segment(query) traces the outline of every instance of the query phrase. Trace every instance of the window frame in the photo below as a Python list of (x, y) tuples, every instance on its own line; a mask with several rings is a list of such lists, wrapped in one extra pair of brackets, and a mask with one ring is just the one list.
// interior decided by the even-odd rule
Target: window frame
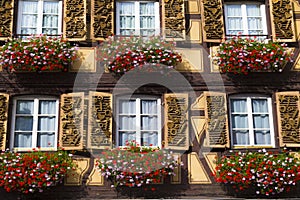
[(135, 95), (133, 96), (120, 96), (116, 98), (116, 121), (115, 125), (116, 131), (116, 147), (125, 147), (120, 144), (120, 133), (122, 130), (121, 131), (119, 126), (120, 112), (120, 106), (119, 102), (122, 100), (132, 100), (132, 99), (136, 101), (136, 111), (135, 115), (137, 116), (136, 119), (136, 124), (139, 124), (136, 130), (131, 130), (135, 132), (136, 132), (136, 137), (135, 141), (142, 146), (141, 141), (142, 131), (143, 131), (141, 127), (141, 113), (138, 111), (141, 111), (141, 103), (140, 105), (141, 100), (156, 100), (157, 104), (157, 138), (158, 147), (153, 145), (150, 147), (157, 147), (162, 148), (162, 110), (161, 105), (162, 107), (161, 101), (162, 101), (160, 97), (155, 96), (151, 95)]
[[(27, 95), (25, 96), (20, 96), (13, 98), (12, 114), (11, 127), (10, 138), (11, 136), (10, 145), (10, 149), (14, 151), (29, 151), (33, 149), (34, 148), (38, 148), (43, 151), (57, 151), (58, 135), (59, 114), (59, 98), (58, 98), (51, 96), (44, 96), (46, 95), (40, 96)], [(15, 131), (16, 117), (17, 101), (19, 100), (32, 100), (34, 101), (33, 106), (34, 107), (32, 131), (32, 142), (31, 147), (16, 147), (14, 146), (15, 140)], [(39, 147), (37, 146), (38, 126), (38, 119), (39, 115), (38, 113), (39, 105), (39, 101), (43, 101), (44, 100), (55, 101), (56, 105), (55, 106), (55, 113), (56, 111), (55, 118), (55, 128), (54, 133), (55, 131), (54, 142), (53, 147)]]
[[(130, 34), (136, 36), (144, 36), (140, 34), (141, 30), (140, 23), (140, 3), (146, 3), (153, 2), (154, 3), (155, 27), (154, 25), (155, 33), (154, 35), (159, 35), (160, 33), (160, 11), (159, 2), (154, 0), (146, 1), (130, 1), (122, 0), (124, 1), (119, 0), (117, 1), (116, 2), (116, 35), (120, 35), (120, 28), (121, 30), (120, 23), (120, 3), (123, 2), (134, 3), (135, 9), (135, 14), (134, 12), (135, 20), (135, 26), (134, 33)], [(130, 36), (128, 35), (122, 35), (125, 36)], [(145, 37), (147, 37), (146, 35)]]
[[(262, 29), (263, 33), (260, 35), (264, 36), (268, 36), (267, 19), (266, 7), (265, 3), (259, 2), (242, 1), (240, 2), (225, 2), (224, 5), (224, 14), (225, 30), (225, 34), (230, 36), (231, 34), (228, 33), (228, 28), (227, 23), (228, 25), (227, 18), (228, 20), (227, 6), (230, 5), (241, 5), (242, 14), (243, 32), (239, 35), (247, 35), (251, 36), (249, 33), (248, 26), (248, 22), (247, 18), (248, 18), (247, 14), (246, 5), (260, 5), (260, 11), (262, 19)], [(252, 36), (260, 36), (255, 34), (255, 35)], [(244, 32), (246, 32), (247, 30), (247, 33)]]
[[(233, 148), (256, 148), (260, 147), (267, 148), (274, 148), (275, 146), (275, 139), (274, 122), (273, 113), (272, 102), (272, 98), (269, 96), (252, 94), (254, 95), (233, 95), (229, 97), (229, 110), (230, 130), (231, 144)], [(254, 144), (255, 142), (255, 135), (254, 130), (255, 132), (253, 121), (253, 117), (252, 100), (255, 99), (266, 99), (267, 101), (268, 112), (269, 120), (270, 140), (270, 144)], [(232, 110), (231, 103), (233, 99), (246, 99), (247, 109), (248, 128), (249, 132), (249, 145), (241, 144), (234, 144), (234, 135), (232, 114)]]
[[(58, 32), (57, 36), (61, 35), (62, 33), (62, 23), (63, 11), (62, 6), (63, 8), (62, 0), (30, 0), (38, 2), (38, 11), (37, 15), (38, 15), (37, 19), (37, 23), (36, 30), (37, 30), (35, 34), (43, 34), (42, 32), (43, 28), (43, 5), (45, 1), (51, 2), (57, 2), (59, 3), (58, 8)], [(28, 0), (19, 0), (18, 3), (18, 8), (17, 27), (17, 34), (19, 35), (23, 35), (28, 36), (32, 34), (22, 34), (21, 32), (22, 24), (22, 20), (23, 8), (22, 3)], [(47, 35), (51, 36), (51, 34), (47, 34)], [(56, 36), (55, 34), (54, 36)]]

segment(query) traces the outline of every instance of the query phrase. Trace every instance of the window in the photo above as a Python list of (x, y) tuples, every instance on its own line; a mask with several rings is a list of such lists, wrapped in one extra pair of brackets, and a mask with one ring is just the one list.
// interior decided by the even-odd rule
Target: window
[(116, 5), (116, 9), (117, 35), (139, 35), (143, 36), (158, 35), (160, 27), (159, 21), (160, 23), (159, 14), (159, 6), (158, 2), (148, 1), (142, 2), (136, 1), (132, 2), (128, 1), (119, 1)]
[(273, 128), (272, 115), (271, 98), (267, 97), (252, 96), (242, 97), (238, 96), (230, 97), (231, 128), (232, 144), (235, 146), (256, 146), (254, 145), (263, 146), (274, 146), (274, 132)]
[(266, 14), (265, 6), (264, 4), (256, 3), (226, 3), (225, 6), (225, 14), (226, 34), (229, 35), (236, 35), (240, 34), (243, 35), (267, 35), (267, 31)]
[(18, 150), (25, 150), (39, 147), (42, 148), (55, 149), (57, 145), (58, 110), (58, 99), (45, 97), (38, 98), (29, 96), (27, 97), (14, 98), (13, 109), (12, 129), (11, 138), (12, 138), (11, 145), (12, 148)]
[(43, 33), (49, 35), (60, 35), (62, 31), (61, 32), (62, 10), (62, 1), (56, 0), (23, 0), (19, 1), (19, 5), (17, 33), (22, 35), (39, 34)]
[(144, 146), (151, 146), (149, 145), (157, 146), (161, 146), (161, 100), (157, 98), (149, 97), (140, 97), (136, 98), (119, 98), (117, 105), (117, 128), (118, 132), (117, 136), (118, 146), (125, 146), (126, 141), (135, 140), (140, 144)]

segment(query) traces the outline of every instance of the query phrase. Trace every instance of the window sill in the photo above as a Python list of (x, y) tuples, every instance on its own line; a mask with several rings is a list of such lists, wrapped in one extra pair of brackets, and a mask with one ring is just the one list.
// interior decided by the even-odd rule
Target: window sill
[(45, 148), (12, 148), (11, 150), (14, 152), (25, 152), (40, 151), (57, 151), (57, 147), (49, 147)]
[(254, 149), (269, 148), (275, 148), (275, 146), (269, 145), (237, 145), (233, 146), (233, 149)]

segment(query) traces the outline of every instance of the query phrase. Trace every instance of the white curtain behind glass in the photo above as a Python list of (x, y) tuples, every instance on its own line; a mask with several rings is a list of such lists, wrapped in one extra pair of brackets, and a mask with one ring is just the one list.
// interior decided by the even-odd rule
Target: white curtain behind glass
[(43, 28), (42, 32), (46, 34), (51, 34), (55, 35), (58, 34), (58, 28), (59, 8), (58, 10), (59, 3), (57, 2), (49, 2), (45, 1), (43, 5)]
[(118, 122), (119, 130), (119, 135), (120, 139), (119, 142), (121, 146), (125, 146), (126, 141), (132, 140), (136, 140), (135, 136), (135, 132), (137, 128), (136, 125), (136, 101), (124, 100), (120, 100), (119, 103), (119, 124)]
[(140, 23), (141, 35), (153, 35), (155, 32), (155, 13), (154, 8), (155, 10), (154, 3), (155, 2), (149, 2), (147, 3), (140, 3)]
[(251, 35), (256, 35), (263, 34), (262, 22), (262, 18), (261, 14), (260, 7), (259, 5), (248, 5), (246, 6), (247, 14), (248, 20), (247, 18), (248, 26), (248, 34)]
[(226, 23), (227, 34), (233, 35), (237, 35), (239, 33), (243, 33), (243, 25), (242, 14), (241, 5), (236, 5), (228, 4), (230, 5), (226, 5), (227, 16)]
[(155, 100), (142, 100), (141, 103), (141, 109), (142, 121), (141, 119), (142, 125), (141, 123), (142, 131), (142, 144), (145, 145), (149, 146), (150, 144), (154, 146), (158, 146), (158, 126), (157, 105), (157, 101)]
[(120, 2), (118, 5), (120, 6), (119, 10), (120, 18), (120, 34), (123, 35), (129, 35), (134, 33), (135, 27), (135, 6), (134, 2)]
[(22, 11), (23, 9), (21, 20), (21, 34), (36, 34), (37, 32), (38, 14), (38, 2), (36, 1), (22, 1)]
[(248, 120), (247, 107), (247, 103), (246, 99), (232, 99), (231, 102), (231, 110), (232, 116), (231, 114), (232, 123), (232, 127), (234, 142), (234, 144), (244, 145), (248, 145), (250, 143), (249, 134)]

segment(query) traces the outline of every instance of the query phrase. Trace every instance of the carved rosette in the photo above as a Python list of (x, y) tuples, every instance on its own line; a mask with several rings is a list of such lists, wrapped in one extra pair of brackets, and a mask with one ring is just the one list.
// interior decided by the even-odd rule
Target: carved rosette
[(280, 142), (280, 146), (284, 146), (299, 147), (300, 145), (300, 141), (299, 120), (299, 104), (299, 92), (294, 91), (296, 92), (279, 92), (276, 94), (277, 108), (278, 124), (279, 128)]
[(201, 0), (202, 6), (202, 11), (201, 13), (202, 17), (203, 31), (204, 41), (209, 42), (219, 42), (225, 37), (224, 28), (223, 14), (222, 7), (222, 1), (220, 0)]
[(279, 40), (282, 42), (292, 42), (296, 41), (295, 29), (293, 13), (292, 1), (290, 0), (270, 0), (271, 14), (273, 36), (274, 40)]
[(164, 20), (163, 18), (164, 28), (164, 33), (166, 38), (179, 39), (185, 39), (185, 25), (184, 4), (184, 0), (163, 0), (164, 3), (163, 6)]
[(64, 37), (68, 39), (70, 41), (78, 41), (85, 40), (86, 38), (86, 0), (65, 0), (64, 3)]
[(9, 96), (10, 95), (4, 94), (0, 94), (0, 146), (2, 151), (5, 151), (6, 149), (6, 143), (7, 125), (7, 121), (8, 115), (7, 117), (8, 112)]
[(84, 93), (71, 93), (67, 94), (63, 94), (61, 97), (60, 120), (60, 142), (59, 142), (61, 146), (62, 147), (67, 150), (81, 150), (83, 147), (83, 133), (84, 111)]
[(222, 93), (212, 92), (205, 92), (206, 105), (205, 110), (205, 116), (207, 121), (206, 132), (209, 146), (212, 147), (220, 148), (229, 147), (229, 138), (228, 127), (227, 110), (226, 95)]
[(13, 9), (14, 1), (12, 0), (2, 0), (0, 3), (0, 40), (5, 40), (8, 38), (6, 37), (11, 37), (12, 33), (13, 15)]
[(112, 94), (99, 92), (90, 92), (89, 97), (89, 115), (88, 144), (88, 148), (95, 149), (106, 149), (111, 147), (112, 141)]
[(189, 141), (188, 118), (188, 94), (165, 94), (164, 100), (165, 102), (165, 123), (166, 121), (165, 129), (165, 146), (176, 150), (187, 150), (189, 147)]
[(114, 2), (114, 0), (92, 0), (91, 4), (92, 9), (91, 22), (91, 38), (97, 40), (103, 40), (109, 36), (113, 35), (113, 31), (114, 23), (113, 25), (114, 19), (114, 11), (113, 13), (114, 7), (113, 8)]

